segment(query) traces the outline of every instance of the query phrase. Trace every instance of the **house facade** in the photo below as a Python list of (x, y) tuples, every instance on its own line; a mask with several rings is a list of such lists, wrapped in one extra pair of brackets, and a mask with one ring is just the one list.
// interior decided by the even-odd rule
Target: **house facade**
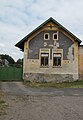
[(83, 79), (83, 47), (81, 44), (80, 46), (81, 40), (79, 39), (64, 27), (62, 25), (52, 18), (50, 18), (47, 20), (42, 24), (25, 37), (19, 42), (15, 45), (15, 46), (20, 48), (24, 53), (23, 72), (23, 79), (26, 80), (34, 81), (39, 82), (49, 82), (53, 81), (54, 82), (73, 81), (79, 79)]

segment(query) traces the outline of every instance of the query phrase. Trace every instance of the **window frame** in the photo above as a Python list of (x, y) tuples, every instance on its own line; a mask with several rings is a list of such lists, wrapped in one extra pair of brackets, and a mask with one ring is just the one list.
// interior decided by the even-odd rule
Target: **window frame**
[[(53, 40), (57, 40), (58, 40), (58, 31), (55, 32), (57, 33), (53, 33)], [(57, 38), (55, 39), (54, 39), (54, 35), (57, 35)]]
[[(39, 58), (40, 64), (40, 68), (48, 68), (50, 65), (50, 49), (40, 49)], [(42, 66), (41, 63), (41, 55), (44, 54), (48, 54), (48, 65), (46, 66)]]
[[(61, 68), (63, 65), (63, 49), (52, 49), (52, 65), (55, 69), (55, 67)], [(54, 54), (60, 54), (61, 56), (61, 66), (54, 66), (53, 64)]]
[[(54, 53), (53, 54), (53, 67), (61, 67), (61, 57), (62, 59), (61, 54), (62, 53)], [(54, 65), (54, 58), (56, 58), (56, 64), (58, 65)], [(59, 63), (59, 58), (60, 60), (60, 66)], [(58, 57), (57, 55), (61, 55), (59, 56)], [(56, 56), (55, 57), (54, 54), (56, 55)]]
[[(50, 38), (50, 37), (49, 33), (44, 33), (44, 40), (49, 40)], [(48, 39), (45, 38), (45, 35), (48, 35)]]

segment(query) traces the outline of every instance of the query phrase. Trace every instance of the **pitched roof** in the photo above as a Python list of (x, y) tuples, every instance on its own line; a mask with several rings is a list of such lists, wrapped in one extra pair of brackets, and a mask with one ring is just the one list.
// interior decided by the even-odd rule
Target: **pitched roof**
[(70, 35), (80, 44), (82, 41), (78, 38), (72, 33), (59, 23), (54, 19), (51, 17), (48, 19), (43, 23), (31, 32), (20, 41), (15, 45), (15, 46), (19, 48), (23, 51), (24, 49), (24, 43), (30, 36), (41, 28), (46, 24), (49, 22), (54, 22), (57, 26), (58, 24), (58, 27), (63, 29), (65, 31)]

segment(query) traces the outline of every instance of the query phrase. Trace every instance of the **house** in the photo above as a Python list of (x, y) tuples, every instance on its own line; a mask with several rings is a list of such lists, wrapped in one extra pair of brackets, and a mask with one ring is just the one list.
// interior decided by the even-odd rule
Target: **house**
[(64, 27), (62, 25), (52, 18), (50, 18), (47, 20), (42, 24), (30, 33), (15, 45), (17, 47), (21, 49), (24, 53), (23, 73), (23, 79), (26, 80), (41, 82), (49, 82), (53, 81), (58, 82), (69, 81), (73, 81), (79, 79), (83, 79), (83, 47), (81, 44), (80, 46), (81, 40), (78, 38)]

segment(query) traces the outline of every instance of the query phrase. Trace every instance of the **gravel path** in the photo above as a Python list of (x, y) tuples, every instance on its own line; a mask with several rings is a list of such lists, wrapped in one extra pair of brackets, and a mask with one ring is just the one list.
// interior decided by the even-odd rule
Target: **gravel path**
[(57, 88), (59, 89), (55, 88), (32, 88), (28, 87), (28, 88), (24, 86), (22, 82), (2, 82), (1, 86), (1, 90), (10, 94), (15, 95), (38, 95), (42, 96), (40, 95), (54, 96), (83, 96), (83, 88), (59, 88), (61, 89)]
[(83, 120), (83, 97), (75, 97), (63, 96), (65, 97), (58, 96), (54, 97), (46, 96), (18, 96), (6, 95), (4, 98), (9, 106), (7, 109), (6, 114), (7, 115), (0, 116), (0, 120)]
[(44, 89), (28, 88), (28, 89), (20, 82), (21, 83), (17, 82), (3, 82), (1, 86), (2, 91), (6, 92), (2, 99), (5, 100), (8, 105), (7, 109), (6, 110), (6, 115), (4, 115), (0, 116), (0, 120), (83, 120), (83, 89), (54, 89), (50, 88), (48, 89)]

